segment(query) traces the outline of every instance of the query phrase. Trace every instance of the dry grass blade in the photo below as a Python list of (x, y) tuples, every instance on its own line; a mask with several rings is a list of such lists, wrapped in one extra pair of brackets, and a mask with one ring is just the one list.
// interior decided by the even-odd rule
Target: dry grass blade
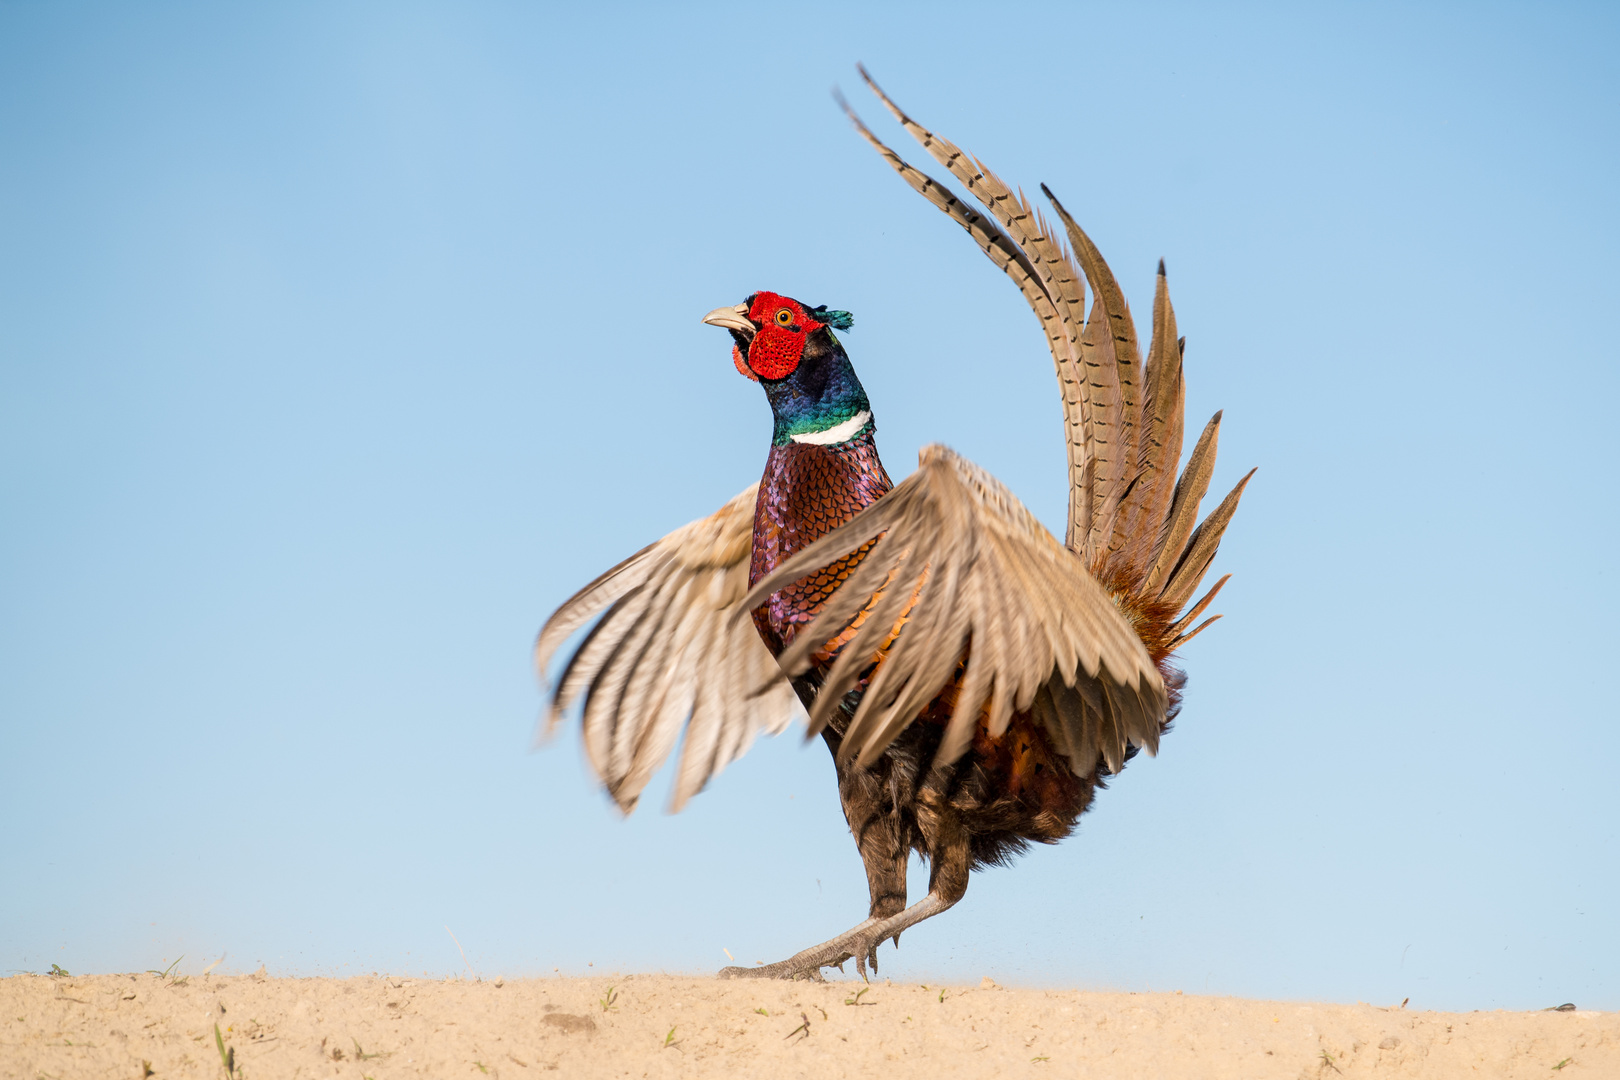
[(225, 1045), (220, 1028), (215, 1022), (213, 1028), (217, 1047), (222, 1065), (225, 1069), (227, 1076), (232, 1077), (236, 1076), (236, 1068), (234, 1056), (234, 1047), (228, 1049)]

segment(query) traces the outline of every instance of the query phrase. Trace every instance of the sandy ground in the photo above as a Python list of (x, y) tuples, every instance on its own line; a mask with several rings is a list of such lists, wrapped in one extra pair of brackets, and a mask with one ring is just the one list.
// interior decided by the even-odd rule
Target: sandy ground
[(875, 983), (791, 984), (638, 975), (480, 982), (381, 977), (344, 979), (196, 976), (182, 980), (146, 974), (79, 977), (17, 976), (0, 980), (0, 1077), (9, 1078), (332, 1077), (352, 1078), (681, 1077), (994, 1077), (1089, 1076), (1218, 1078), (1449, 1077), (1620, 1078), (1620, 1012), (1436, 1013), (1374, 1007), (1270, 1002), (1171, 994), (1129, 994)]

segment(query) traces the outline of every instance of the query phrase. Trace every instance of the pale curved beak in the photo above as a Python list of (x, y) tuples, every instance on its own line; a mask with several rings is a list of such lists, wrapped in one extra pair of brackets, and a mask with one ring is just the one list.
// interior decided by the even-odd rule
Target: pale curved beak
[(747, 306), (740, 304), (739, 305), (716, 308), (702, 318), (703, 323), (736, 331), (751, 336), (757, 331), (757, 327), (747, 318)]

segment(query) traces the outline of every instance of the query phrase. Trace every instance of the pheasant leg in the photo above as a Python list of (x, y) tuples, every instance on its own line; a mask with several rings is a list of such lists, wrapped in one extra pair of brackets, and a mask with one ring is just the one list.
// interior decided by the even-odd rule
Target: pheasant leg
[(876, 922), (898, 914), (907, 907), (907, 871), (914, 824), (903, 812), (894, 770), (891, 764), (887, 769), (840, 769), (840, 802), (863, 862), (869, 885), (870, 904), (868, 922)]
[(964, 836), (945, 849), (934, 853), (929, 892), (922, 900), (889, 917), (868, 919), (834, 938), (805, 950), (781, 962), (751, 968), (727, 967), (718, 974), (722, 978), (747, 978), (822, 979), (821, 967), (840, 966), (847, 960), (854, 959), (861, 977), (866, 978), (866, 965), (869, 961), (874, 975), (877, 970), (876, 950), (881, 941), (893, 937), (897, 945), (900, 932), (953, 906), (966, 892), (969, 848)]
[(869, 960), (876, 974), (876, 949), (884, 939), (898, 936), (903, 930), (952, 906), (955, 902), (931, 891), (926, 897), (888, 919), (868, 919), (845, 933), (777, 963), (749, 968), (737, 966), (721, 969), (719, 978), (745, 978), (822, 979), (820, 968), (839, 965), (853, 958), (861, 975), (866, 977), (866, 964)]

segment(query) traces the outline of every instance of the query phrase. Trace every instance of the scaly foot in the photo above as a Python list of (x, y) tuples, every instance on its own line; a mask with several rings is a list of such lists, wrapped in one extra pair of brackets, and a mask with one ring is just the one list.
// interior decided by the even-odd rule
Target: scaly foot
[(888, 921), (869, 918), (849, 931), (780, 962), (748, 968), (739, 966), (728, 967), (717, 973), (721, 979), (754, 978), (800, 979), (823, 981), (821, 969), (825, 967), (842, 967), (843, 963), (853, 958), (862, 977), (866, 976), (866, 962), (870, 962), (874, 975), (877, 969), (876, 948), (887, 935), (879, 930)]
[(874, 976), (877, 972), (876, 948), (884, 940), (893, 938), (897, 945), (900, 933), (911, 926), (952, 906), (960, 894), (949, 899), (931, 891), (926, 897), (897, 914), (883, 919), (869, 918), (849, 931), (781, 962), (752, 968), (727, 967), (718, 974), (722, 978), (769, 978), (822, 980), (821, 968), (831, 966), (841, 966), (846, 960), (855, 959), (858, 972), (863, 978), (867, 977), (866, 966), (869, 962)]

